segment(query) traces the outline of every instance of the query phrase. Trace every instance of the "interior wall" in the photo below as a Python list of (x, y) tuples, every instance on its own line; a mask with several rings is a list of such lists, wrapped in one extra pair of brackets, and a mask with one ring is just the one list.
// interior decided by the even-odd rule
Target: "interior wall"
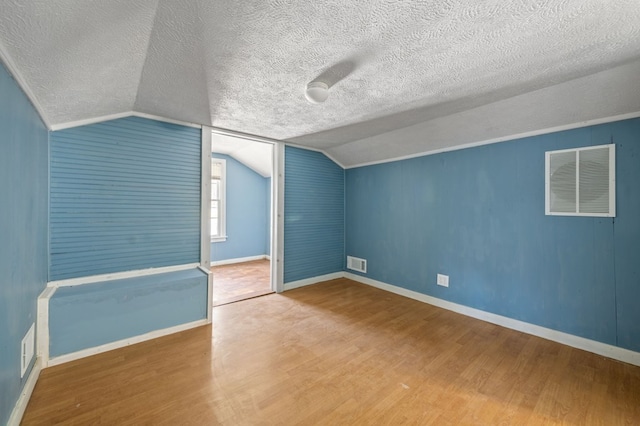
[[(77, 278), (81, 281), (86, 277), (115, 272), (147, 270), (151, 268), (200, 264), (201, 220), (201, 133), (200, 129), (136, 117), (120, 119), (58, 131), (51, 134), (50, 237), (50, 280)], [(189, 269), (127, 278), (59, 288), (49, 301), (49, 349), (52, 359), (58, 356), (205, 319), (207, 314), (207, 275), (194, 267)]]
[(0, 62), (0, 183), (0, 262), (0, 424), (6, 423), (25, 383), (32, 365), (21, 380), (20, 348), (22, 339), (36, 319), (36, 298), (46, 286), (47, 276), (48, 136), (48, 132), (34, 108)]
[[(367, 277), (460, 304), (640, 352), (640, 262), (640, 191), (636, 188), (640, 178), (640, 118), (371, 166), (349, 169), (346, 174), (346, 254), (368, 259)], [(617, 144), (617, 218), (563, 217), (545, 215), (544, 189), (545, 151), (611, 143)], [(450, 287), (436, 285), (436, 273), (450, 275)]]
[(344, 170), (325, 155), (319, 152), (286, 146), (285, 152), (284, 201), (285, 218), (284, 229), (284, 283), (315, 277), (341, 271), (344, 267), (344, 231), (345, 227)]
[(132, 270), (195, 263), (200, 261), (200, 170), (201, 166), (200, 129), (135, 117), (129, 117), (53, 132), (51, 138), (50, 280), (57, 280)]
[(218, 261), (265, 255), (269, 254), (270, 229), (269, 216), (270, 218), (271, 179), (262, 176), (229, 155), (214, 153), (213, 157), (226, 160), (226, 225), (227, 241), (211, 242), (211, 261)]

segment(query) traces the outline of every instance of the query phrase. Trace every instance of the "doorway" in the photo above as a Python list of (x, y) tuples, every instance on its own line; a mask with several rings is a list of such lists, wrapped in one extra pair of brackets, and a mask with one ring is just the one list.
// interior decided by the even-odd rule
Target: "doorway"
[(276, 289), (272, 274), (271, 253), (273, 247), (274, 223), (272, 219), (274, 208), (274, 144), (223, 134), (213, 131), (211, 142), (211, 215), (210, 219), (211, 243), (211, 260), (213, 307), (273, 293)]

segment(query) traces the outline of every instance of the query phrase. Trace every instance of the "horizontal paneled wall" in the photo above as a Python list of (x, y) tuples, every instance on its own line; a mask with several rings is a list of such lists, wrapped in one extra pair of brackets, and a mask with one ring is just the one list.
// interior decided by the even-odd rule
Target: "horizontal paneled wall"
[[(383, 164), (350, 169), (346, 173), (346, 254), (368, 259), (367, 277), (446, 300), (530, 323), (640, 352), (640, 262), (640, 193), (637, 184), (640, 180), (640, 119), (606, 124)], [(545, 151), (612, 143), (617, 145), (617, 218), (545, 216)], [(450, 275), (449, 288), (436, 286), (437, 273)]]
[(115, 272), (198, 262), (200, 245), (200, 130), (137, 117), (131, 117), (51, 133), (50, 210), (50, 281)]
[(285, 188), (284, 201), (285, 207), (284, 242), (284, 279), (285, 283), (342, 271), (344, 266), (344, 170), (322, 153), (287, 146), (285, 150)]

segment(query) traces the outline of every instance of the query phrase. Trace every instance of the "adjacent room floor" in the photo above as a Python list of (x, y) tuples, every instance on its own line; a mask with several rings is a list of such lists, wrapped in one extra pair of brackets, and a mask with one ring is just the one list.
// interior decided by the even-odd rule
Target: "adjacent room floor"
[(559, 424), (640, 424), (640, 368), (471, 318), (344, 279), (337, 280), (213, 308), (213, 327), (205, 326), (43, 370), (24, 417), (24, 425), (63, 423), (67, 424), (274, 425), (362, 425), (385, 424), (486, 425)]
[(213, 274), (213, 302), (214, 306), (222, 305), (246, 299), (273, 293), (270, 282), (270, 260), (258, 260), (254, 261), (210, 267)]

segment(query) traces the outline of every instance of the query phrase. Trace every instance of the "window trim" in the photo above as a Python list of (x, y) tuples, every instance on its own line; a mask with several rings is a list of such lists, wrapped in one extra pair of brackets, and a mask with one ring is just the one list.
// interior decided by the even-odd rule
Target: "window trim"
[[(210, 238), (211, 242), (225, 242), (228, 237), (226, 231), (226, 182), (227, 178), (226, 171), (226, 160), (221, 158), (213, 157), (212, 155), (211, 162), (211, 166), (213, 171), (213, 163), (220, 163), (221, 167), (220, 189), (219, 187), (220, 197), (219, 195), (220, 205), (218, 215), (220, 234), (216, 236), (211, 235), (213, 230), (210, 230)], [(209, 218), (211, 221), (211, 213), (209, 213)], [(213, 200), (210, 193), (211, 202)], [(211, 181), (213, 181), (213, 177), (211, 177)], [(211, 190), (213, 186), (211, 183)]]

